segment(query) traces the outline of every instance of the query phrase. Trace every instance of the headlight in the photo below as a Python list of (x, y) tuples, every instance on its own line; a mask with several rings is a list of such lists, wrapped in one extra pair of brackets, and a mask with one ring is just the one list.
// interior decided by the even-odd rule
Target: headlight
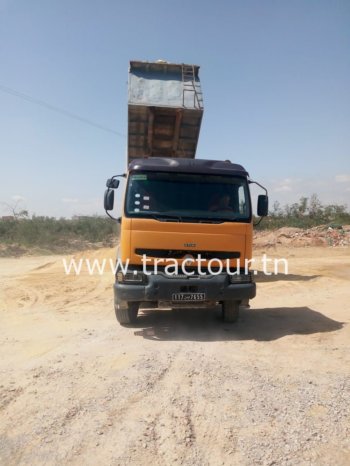
[(230, 282), (233, 283), (251, 283), (252, 281), (252, 277), (251, 272), (245, 273), (244, 269), (243, 271), (242, 269), (239, 274), (230, 275)]
[(128, 270), (125, 274), (121, 271), (116, 272), (116, 280), (118, 283), (122, 283), (127, 284), (125, 283), (136, 284), (145, 284), (147, 280), (145, 274), (138, 270)]

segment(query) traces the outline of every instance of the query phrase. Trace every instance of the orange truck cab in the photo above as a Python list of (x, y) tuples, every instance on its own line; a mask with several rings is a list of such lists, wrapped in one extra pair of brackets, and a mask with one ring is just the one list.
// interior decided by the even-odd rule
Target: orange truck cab
[[(211, 307), (221, 303), (225, 322), (235, 322), (238, 317), (240, 304), (255, 297), (256, 287), (248, 264), (252, 254), (253, 213), (249, 186), (252, 182), (246, 170), (240, 165), (226, 161), (194, 159), (203, 111), (203, 103), (198, 74), (199, 67), (192, 65), (175, 65), (163, 62), (131, 62), (129, 78), (128, 145), (128, 165), (127, 174), (119, 175), (127, 178), (120, 222), (121, 228), (114, 293), (116, 317), (121, 324), (131, 324), (136, 320), (140, 307)], [(119, 185), (118, 175), (107, 181), (104, 205), (108, 216), (114, 205), (114, 191)], [(267, 194), (258, 197), (258, 215), (266, 216), (268, 208)]]

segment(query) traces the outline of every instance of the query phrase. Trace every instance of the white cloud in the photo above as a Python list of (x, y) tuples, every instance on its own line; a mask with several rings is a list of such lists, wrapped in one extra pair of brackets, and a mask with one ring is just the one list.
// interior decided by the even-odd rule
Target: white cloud
[(335, 177), (335, 181), (338, 183), (345, 183), (350, 182), (350, 175), (346, 174), (339, 174), (341, 175), (336, 175)]
[(292, 190), (291, 186), (290, 186), (286, 184), (282, 184), (282, 185), (277, 186), (274, 188), (274, 192), (288, 192), (292, 191)]
[(13, 195), (12, 198), (12, 200), (20, 202), (18, 201), (25, 201), (25, 198), (23, 196), (19, 195)]
[(79, 199), (75, 198), (63, 198), (60, 200), (64, 203), (69, 204), (75, 204), (79, 202)]
[(286, 178), (267, 180), (261, 180), (263, 184), (267, 187), (270, 195), (270, 205), (277, 201), (282, 205), (298, 202), (301, 197), (305, 197), (309, 198), (315, 192), (324, 205), (329, 204), (350, 205), (350, 185), (345, 183), (345, 176), (340, 178), (344, 182), (336, 182), (335, 175), (328, 177), (290, 178)]
[(276, 183), (278, 184), (276, 184), (273, 188), (273, 191), (276, 192), (289, 192), (293, 190), (293, 185), (295, 185), (298, 181), (299, 180), (294, 180), (290, 178), (286, 178)]

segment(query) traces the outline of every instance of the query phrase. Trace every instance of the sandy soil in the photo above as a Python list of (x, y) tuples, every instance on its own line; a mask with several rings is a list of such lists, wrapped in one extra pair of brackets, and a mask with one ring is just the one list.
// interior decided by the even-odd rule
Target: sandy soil
[[(244, 310), (237, 325), (220, 322), (218, 309), (207, 310), (145, 311), (134, 328), (123, 328), (116, 322), (112, 305), (112, 274), (90, 277), (86, 272), (77, 277), (64, 275), (61, 256), (29, 257), (0, 260), (0, 332), (1, 349), (0, 372), (0, 464), (155, 465), (277, 465), (281, 464), (350, 465), (350, 307), (349, 302), (350, 248), (289, 248), (274, 250), (274, 256), (289, 256), (290, 276), (258, 277), (258, 295), (250, 310)], [(114, 257), (113, 250), (86, 253), (91, 258)]]

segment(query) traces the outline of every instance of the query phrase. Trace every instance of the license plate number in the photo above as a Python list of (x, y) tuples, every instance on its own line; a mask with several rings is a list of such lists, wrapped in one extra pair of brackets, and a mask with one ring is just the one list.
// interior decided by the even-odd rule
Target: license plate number
[(172, 301), (180, 301), (184, 302), (199, 301), (205, 301), (205, 293), (174, 293), (172, 296)]

